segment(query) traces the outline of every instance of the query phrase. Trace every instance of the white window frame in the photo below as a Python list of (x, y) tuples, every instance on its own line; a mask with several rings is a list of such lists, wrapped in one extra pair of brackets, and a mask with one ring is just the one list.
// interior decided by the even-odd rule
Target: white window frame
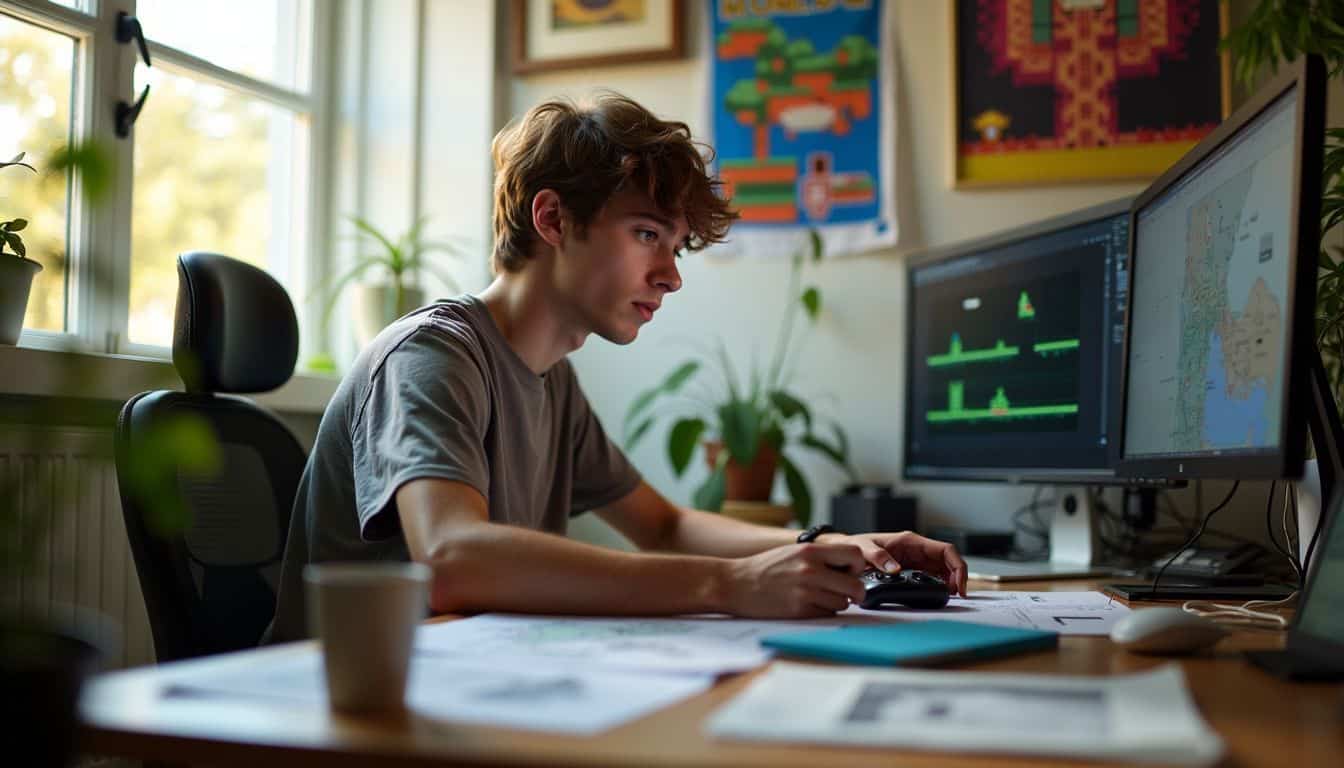
[[(134, 128), (126, 139), (115, 136), (114, 109), (118, 101), (134, 102), (134, 68), (140, 54), (134, 42), (120, 45), (114, 37), (118, 13), (135, 16), (136, 0), (95, 0), (89, 14), (46, 0), (0, 0), (0, 10), (21, 20), (77, 39), (80, 51), (72, 79), (72, 139), (97, 142), (111, 149), (115, 168), (108, 199), (98, 206), (87, 206), (76, 188), (69, 201), (66, 318), (66, 332), (24, 329), (18, 344), (39, 349), (126, 355), (163, 359), (170, 356), (169, 347), (128, 342)], [(299, 282), (306, 289), (309, 276), (320, 273), (328, 247), (331, 198), (328, 181), (333, 130), (331, 53), (334, 49), (339, 2), (313, 0), (308, 61), (300, 65), (309, 71), (308, 92), (301, 92), (238, 73), (154, 40), (153, 29), (144, 29), (153, 67), (209, 83), (308, 116), (311, 131), (306, 165), (309, 173), (307, 196), (297, 214), (305, 217), (306, 247), (294, 262)], [(312, 349), (316, 325), (313, 309), (300, 304), (301, 297), (292, 297), (300, 316), (303, 346)], [(105, 276), (107, 287), (98, 297), (92, 288), (94, 274)], [(153, 109), (152, 90), (144, 109)]]

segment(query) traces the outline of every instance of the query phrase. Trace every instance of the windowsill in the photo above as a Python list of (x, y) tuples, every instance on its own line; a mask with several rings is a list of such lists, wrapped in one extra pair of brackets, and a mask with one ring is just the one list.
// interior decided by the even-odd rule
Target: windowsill
[[(183, 385), (171, 363), (160, 359), (122, 355), (80, 353), (0, 345), (0, 396), (15, 395), (43, 397), (63, 397), (121, 402), (140, 392), (156, 389), (182, 389)], [(338, 386), (339, 378), (298, 373), (277, 390), (247, 397), (277, 412), (321, 414)]]

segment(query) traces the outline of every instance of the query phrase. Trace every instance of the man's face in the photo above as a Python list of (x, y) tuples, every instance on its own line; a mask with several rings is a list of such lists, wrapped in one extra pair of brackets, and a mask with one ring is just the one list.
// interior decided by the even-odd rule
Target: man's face
[(627, 344), (635, 339), (641, 326), (651, 320), (666, 294), (680, 289), (681, 281), (676, 261), (688, 238), (689, 230), (684, 217), (659, 210), (644, 193), (627, 191), (615, 194), (589, 224), (585, 237), (566, 235), (557, 255), (556, 276), (557, 288), (573, 312), (572, 320), (585, 331), (595, 333), (614, 343)]

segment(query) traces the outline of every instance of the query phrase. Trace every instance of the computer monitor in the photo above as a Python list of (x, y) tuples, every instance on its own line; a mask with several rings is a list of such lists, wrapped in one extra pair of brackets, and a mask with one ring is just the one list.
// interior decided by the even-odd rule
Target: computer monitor
[(1136, 198), (1131, 219), (1129, 318), (1123, 369), (1124, 401), (1119, 471), (1126, 476), (1262, 479), (1300, 476), (1305, 445), (1312, 362), (1317, 359), (1313, 327), (1320, 220), (1325, 70), (1318, 59), (1307, 57), (1287, 68)]
[(1119, 374), (1123, 341), (1131, 199), (1124, 199), (932, 252), (912, 262), (908, 271), (905, 478), (924, 480), (987, 480), (1091, 484), (1115, 481), (1113, 443), (1120, 425)]
[[(938, 249), (912, 261), (908, 274), (904, 475), (907, 479), (957, 481), (983, 480), (1085, 486), (1114, 483), (1115, 435), (1120, 425), (1119, 374), (1123, 344), (1131, 199), (1122, 199), (969, 242)], [(1052, 516), (1050, 568), (974, 559), (970, 561), (972, 576), (999, 580), (1093, 575), (1097, 545), (1089, 494), (1085, 487), (1060, 491), (1061, 508)]]

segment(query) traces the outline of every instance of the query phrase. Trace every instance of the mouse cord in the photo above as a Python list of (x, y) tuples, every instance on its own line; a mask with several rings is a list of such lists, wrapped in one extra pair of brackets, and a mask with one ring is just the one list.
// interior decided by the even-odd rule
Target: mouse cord
[(1221, 502), (1208, 512), (1204, 517), (1198, 529), (1162, 566), (1154, 579), (1151, 591), (1151, 596), (1156, 597), (1160, 581), (1167, 568), (1185, 551), (1191, 547), (1202, 535), (1205, 529), (1215, 514), (1222, 510), (1230, 501), (1238, 489), (1240, 481), (1236, 480)]
[(1287, 597), (1280, 600), (1255, 600), (1246, 602), (1239, 606), (1218, 604), (1211, 601), (1199, 600), (1186, 601), (1182, 605), (1182, 610), (1188, 613), (1212, 620), (1219, 624), (1275, 631), (1286, 631), (1289, 622), (1281, 615), (1257, 609), (1286, 604), (1296, 599), (1299, 592), (1295, 591)]

